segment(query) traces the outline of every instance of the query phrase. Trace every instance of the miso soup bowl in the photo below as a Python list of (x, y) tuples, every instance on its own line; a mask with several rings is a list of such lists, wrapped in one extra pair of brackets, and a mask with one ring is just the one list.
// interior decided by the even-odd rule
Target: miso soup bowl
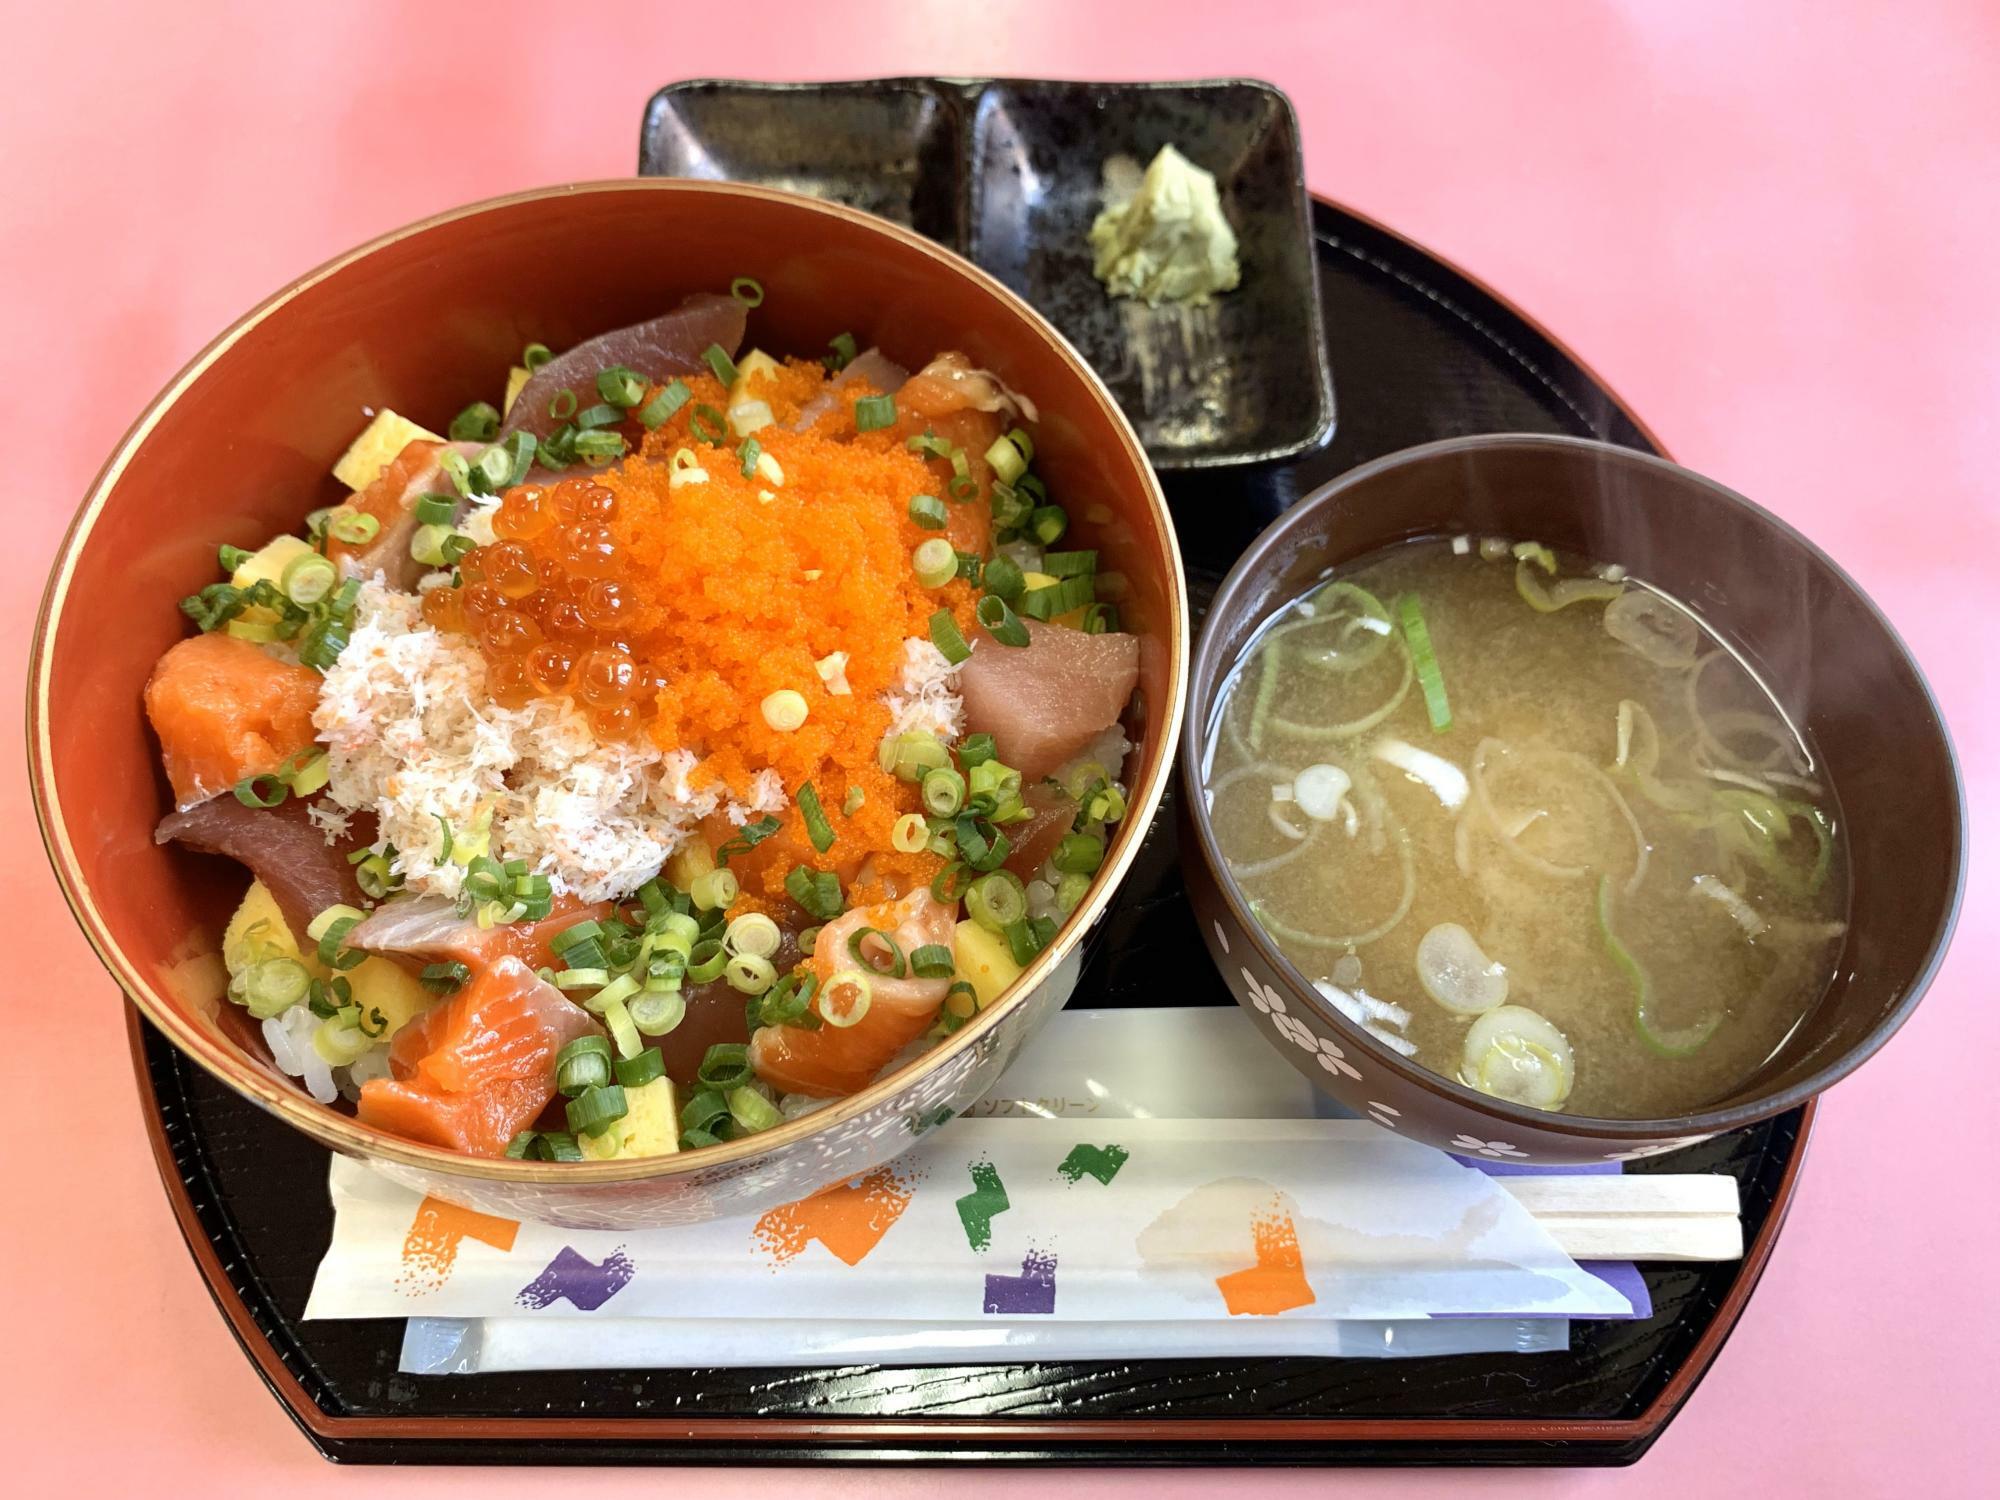
[[(1841, 569), (1790, 526), (1725, 487), (1668, 461), (1607, 444), (1547, 435), (1483, 435), (1419, 446), (1355, 469), (1302, 500), (1260, 535), (1226, 578), (1207, 616), (1195, 659), (1182, 757), (1183, 872), (1203, 937), (1225, 981), (1268, 1040), (1323, 1091), (1387, 1129), (1444, 1148), (1494, 1159), (1565, 1163), (1631, 1159), (1670, 1150), (1792, 1109), (1845, 1076), (1881, 1047), (1915, 1008), (1942, 958), (1959, 904), (1965, 865), (1965, 818), (1960, 782), (1943, 721), (1919, 670), (1881, 613)], [(1387, 1049), (1335, 1010), (1253, 920), (1246, 897), (1224, 865), (1199, 786), (1223, 683), (1260, 624), (1331, 568), (1398, 541), (1463, 533), (1531, 539), (1621, 565), (1678, 598), (1745, 656), (1816, 743), (1840, 805), (1853, 879), (1848, 929), (1834, 979), (1778, 1053), (1733, 1092), (1679, 1118), (1618, 1120), (1536, 1111), (1469, 1089)]]
[[(426, 1193), (486, 1212), (585, 1227), (634, 1227), (763, 1210), (879, 1167), (982, 1094), (1074, 987), (1084, 935), (1107, 908), (1158, 806), (1171, 765), (1185, 689), (1189, 609), (1171, 522), (1140, 445), (1106, 389), (1061, 335), (995, 280), (915, 234), (844, 207), (740, 185), (640, 179), (539, 190), (454, 210), (376, 240), (299, 279), (226, 330), (142, 414), (91, 488), (56, 560), (33, 648), (27, 729), (33, 794), (49, 854), (76, 918), (118, 984), (157, 1029), (202, 1068), (285, 1123)], [(312, 1099), (273, 1066), (257, 1029), (225, 997), (219, 938), (249, 876), (230, 861), (154, 845), (153, 829), (171, 803), (140, 697), (153, 663), (186, 629), (175, 602), (215, 578), (217, 542), (258, 544), (341, 495), (328, 470), (374, 409), (388, 406), (436, 425), (471, 401), (490, 398), (527, 341), (562, 346), (660, 313), (691, 291), (727, 289), (738, 275), (760, 279), (766, 299), (751, 315), (750, 338), (773, 350), (810, 354), (844, 331), (911, 366), (956, 347), (1038, 402), (1037, 462), (1052, 492), (1074, 499), (1080, 530), (1130, 582), (1122, 617), (1141, 640), (1139, 688), (1128, 714), (1130, 809), (1090, 894), (1059, 937), (1001, 998), (938, 1046), (852, 1096), (745, 1140), (678, 1156), (567, 1164), (473, 1158), (397, 1138)]]

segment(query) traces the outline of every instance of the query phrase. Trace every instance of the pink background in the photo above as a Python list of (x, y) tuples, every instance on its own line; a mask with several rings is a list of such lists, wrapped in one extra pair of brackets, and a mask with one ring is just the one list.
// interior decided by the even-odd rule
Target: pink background
[[(11, 722), (44, 569), (89, 477), (140, 407), (213, 332), (285, 280), (358, 241), (434, 210), (524, 186), (631, 173), (641, 104), (657, 84), (705, 73), (807, 78), (933, 72), (1161, 78), (1239, 73), (1275, 80), (1298, 104), (1312, 186), (1422, 241), (1498, 287), (1596, 366), (1677, 454), (1797, 521), (1856, 575), (1898, 623), (1945, 700), (1980, 826), (2000, 807), (1994, 605), (2000, 589), (1994, 410), (2000, 409), (2000, 11), (1988, 2), (1838, 8), (1823, 4), (1247, 5), (1002, 1), (711, 8), (598, 6), (578, 25), (552, 4), (467, 6), (98, 5), (10, 5), (8, 81), (0, 93), (0, 264), (7, 268), (6, 345), (27, 388), (9, 407), (0, 608)], [(1992, 1490), (1994, 1289), (1993, 1109), (2000, 1022), (1989, 974), (2000, 923), (1991, 861), (1976, 868), (1955, 957), (1921, 1013), (1881, 1059), (1827, 1100), (1797, 1206), (1762, 1287), (1719, 1364), (1641, 1468), (1625, 1474), (1343, 1476), (1343, 1493), (1958, 1494)], [(4, 730), (4, 907), (22, 944), (2, 1070), (12, 1194), (0, 1224), (9, 1355), (0, 1365), (0, 1447), (23, 1494), (79, 1477), (153, 1492), (443, 1494), (609, 1493), (629, 1475), (338, 1471), (319, 1462), (260, 1385), (212, 1308), (172, 1224), (143, 1139), (114, 992), (70, 924), (36, 842), (12, 722)], [(1062, 1482), (1065, 1493), (1209, 1494), (1211, 1478), (1095, 1475)], [(935, 1478), (822, 1471), (815, 1491), (916, 1494)], [(1277, 1473), (1224, 1486), (1258, 1496), (1318, 1489), (1327, 1479)], [(952, 1478), (970, 1488), (1051, 1483), (996, 1472)]]

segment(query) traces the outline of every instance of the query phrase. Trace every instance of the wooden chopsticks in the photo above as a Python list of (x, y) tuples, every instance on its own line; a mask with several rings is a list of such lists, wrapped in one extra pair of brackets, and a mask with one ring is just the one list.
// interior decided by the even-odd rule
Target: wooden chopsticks
[(1737, 1181), (1726, 1174), (1633, 1174), (1619, 1175), (1551, 1176), (1495, 1176), (1495, 1180), (1523, 1204), (1571, 1258), (1597, 1260), (1715, 1261), (1740, 1259), (1743, 1249)]

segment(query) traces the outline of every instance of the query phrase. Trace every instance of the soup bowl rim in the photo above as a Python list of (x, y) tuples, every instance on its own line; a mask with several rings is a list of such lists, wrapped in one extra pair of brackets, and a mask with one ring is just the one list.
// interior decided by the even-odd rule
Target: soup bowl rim
[[(1223, 903), (1265, 964), (1313, 1014), (1382, 1069), (1412, 1087), (1517, 1129), (1573, 1135), (1610, 1142), (1644, 1142), (1670, 1137), (1705, 1137), (1745, 1126), (1800, 1106), (1852, 1072), (1882, 1047), (1911, 1015), (1939, 971), (1960, 915), (1966, 882), (1966, 801), (1962, 769), (1937, 697), (1915, 656), (1876, 603), (1838, 563), (1790, 523), (1720, 482), (1666, 458), (1610, 442), (1565, 435), (1521, 432), (1475, 434), (1436, 440), (1383, 455), (1332, 478), (1285, 509), (1245, 548), (1212, 598), (1194, 656), (1180, 756), (1184, 806), (1199, 846), (1197, 855)], [(1806, 554), (1847, 592), (1904, 662), (1928, 708), (1951, 784), (1950, 892), (1929, 944), (1893, 1008), (1856, 1041), (1798, 1084), (1737, 1105), (1667, 1117), (1623, 1119), (1538, 1110), (1483, 1093), (1400, 1055), (1332, 1006), (1251, 914), (1248, 901), (1222, 858), (1203, 796), (1188, 794), (1200, 785), (1211, 738), (1209, 695), (1237, 661), (1224, 657), (1217, 622), (1243, 611), (1261, 621), (1282, 604), (1250, 581), (1264, 559), (1329, 507), (1387, 472), (1446, 457), (1522, 447), (1591, 455), (1702, 486)], [(1448, 536), (1461, 529), (1442, 519), (1410, 538)]]

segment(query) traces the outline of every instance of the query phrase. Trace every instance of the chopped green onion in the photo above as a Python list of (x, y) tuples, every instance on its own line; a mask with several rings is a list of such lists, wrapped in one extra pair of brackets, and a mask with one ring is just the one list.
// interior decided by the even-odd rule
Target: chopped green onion
[[(881, 928), (861, 927), (848, 934), (848, 957), (870, 972), (892, 980), (898, 980), (908, 973), (908, 967), (902, 955), (902, 945)], [(873, 950), (867, 947), (869, 938), (878, 938), (881, 947)], [(888, 948), (888, 953), (880, 952), (880, 948)]]
[(1055, 898), (1059, 910), (1065, 917), (1073, 912), (1088, 893), (1091, 883), (1089, 875), (1066, 872), (1056, 887)]
[(1018, 601), (1020, 615), (1045, 621), (1084, 607), (1093, 602), (1094, 590), (1093, 578), (1087, 575), (1062, 578), (1057, 584), (1027, 590)]
[(944, 504), (935, 497), (927, 494), (919, 494), (911, 499), (908, 506), (908, 517), (919, 527), (930, 530), (943, 530), (947, 524), (947, 514)]
[(306, 607), (317, 604), (335, 589), (339, 581), (338, 569), (327, 559), (315, 553), (296, 557), (284, 568), (279, 585), (284, 594), (295, 604)]
[(959, 551), (955, 553), (958, 576), (976, 586), (980, 584), (983, 570), (982, 560), (976, 553)]
[(953, 832), (960, 855), (971, 868), (982, 873), (994, 871), (1002, 865), (1011, 849), (1011, 841), (991, 821), (965, 812), (954, 822)]
[(782, 1123), (783, 1116), (774, 1104), (755, 1088), (747, 1086), (729, 1091), (726, 1096), (730, 1116), (741, 1130), (749, 1134), (761, 1132)]
[[(628, 1013), (635, 1029), (647, 1036), (665, 1035), (677, 1028), (685, 1016), (686, 1002), (684, 995), (678, 988), (662, 991), (648, 991), (635, 997), (629, 1004)], [(627, 1082), (621, 1075), (620, 1082)]]
[(988, 593), (979, 600), (976, 610), (978, 620), (996, 642), (1009, 647), (1026, 647), (1030, 642), (1029, 632), (1004, 599)]
[(930, 889), (934, 899), (946, 905), (954, 905), (963, 898), (964, 894), (977, 877), (962, 861), (953, 860), (933, 879)]
[(733, 837), (722, 844), (716, 851), (716, 859), (718, 866), (726, 867), (731, 857), (748, 852), (762, 842), (778, 832), (781, 826), (780, 822), (775, 816), (765, 815), (741, 826)]
[(799, 787), (796, 800), (803, 819), (808, 836), (817, 852), (824, 854), (836, 841), (836, 834), (825, 813), (816, 791), (809, 781)]
[(729, 961), (729, 956), (721, 940), (710, 938), (697, 943), (690, 955), (686, 975), (691, 982), (698, 984), (707, 983), (721, 977)]
[(403, 876), (395, 872), (393, 867), (394, 849), (392, 844), (385, 852), (358, 851), (363, 857), (356, 862), (355, 878), (363, 893), (372, 900), (379, 900), (400, 889), (403, 884)]
[(1106, 847), (1102, 838), (1082, 833), (1072, 833), (1062, 838), (1052, 858), (1057, 870), (1064, 873), (1092, 874), (1101, 866)]
[(1086, 634), (1116, 633), (1120, 623), (1116, 606), (1100, 602), (1086, 605), (1080, 626)]
[(1028, 918), (1013, 924), (1005, 932), (1015, 963), (1026, 965), (1047, 946), (1054, 936), (1055, 924), (1050, 918)]
[(829, 347), (833, 352), (827, 360), (830, 370), (836, 372), (843, 369), (857, 357), (858, 350), (853, 334), (844, 332), (829, 340)]
[(727, 388), (734, 385), (738, 377), (738, 370), (731, 358), (719, 345), (713, 343), (703, 352), (703, 358), (721, 385)]
[[(628, 367), (620, 365), (601, 371), (595, 377), (596, 388), (605, 403), (622, 411), (638, 405), (645, 397), (649, 384), (645, 377)], [(578, 425), (597, 425), (581, 421)]]
[(854, 419), (857, 432), (864, 432), (886, 428), (893, 425), (897, 419), (897, 410), (894, 397), (890, 395), (875, 395), (861, 398), (854, 405)]
[(1676, 1029), (1659, 1026), (1652, 1012), (1654, 994), (1651, 976), (1615, 934), (1612, 925), (1612, 877), (1600, 876), (1597, 900), (1598, 923), (1607, 954), (1630, 982), (1634, 995), (1634, 1023), (1643, 1043), (1653, 1051), (1669, 1057), (1687, 1056), (1704, 1046), (1725, 1018), (1722, 1010), (1714, 1010), (1697, 1023)]
[(582, 967), (572, 966), (556, 972), (550, 982), (563, 991), (583, 989), (601, 989), (610, 983), (611, 977), (609, 970), (604, 967)]
[(524, 347), (521, 358), (521, 364), (532, 373), (550, 362), (554, 356), (548, 345), (537, 342), (531, 342)]
[(956, 476), (949, 482), (947, 493), (953, 501), (969, 501), (977, 498), (979, 490), (977, 481), (969, 475), (962, 474)]
[(985, 451), (986, 462), (991, 466), (1002, 482), (1012, 484), (1026, 471), (1027, 463), (1020, 450), (1007, 436), (1001, 436)]
[(814, 871), (805, 865), (796, 865), (788, 873), (785, 884), (788, 895), (807, 914), (823, 922), (832, 920), (844, 910), (844, 900), (837, 875), (831, 871)]
[(999, 934), (1028, 914), (1025, 889), (1020, 880), (1009, 872), (999, 871), (975, 881), (966, 892), (965, 899), (968, 915), (981, 926)]
[(489, 403), (481, 401), (468, 405), (452, 421), (448, 429), (448, 436), (455, 441), (491, 442), (498, 433), (501, 419), (498, 410)]
[(602, 1135), (609, 1127), (628, 1113), (628, 1105), (623, 1088), (613, 1082), (591, 1087), (565, 1106), (566, 1121), (576, 1134), (594, 1137)]
[(770, 958), (782, 944), (782, 933), (775, 921), (762, 913), (746, 913), (731, 920), (725, 933), (724, 944), (733, 953)]
[(818, 937), (823, 930), (823, 926), (815, 925), (803, 929), (798, 936), (797, 941), (801, 954), (809, 957), (814, 953)]
[(708, 403), (696, 403), (690, 419), (690, 430), (697, 437), (714, 446), (725, 446), (729, 435), (729, 426), (724, 414)]
[(865, 789), (858, 785), (849, 786), (843, 800), (842, 811), (844, 816), (852, 818), (865, 804)]
[(308, 998), (313, 980), (303, 964), (296, 959), (279, 957), (263, 960), (248, 969), (230, 985), (232, 997), (243, 1003), (255, 1019), (270, 1020)]
[(575, 392), (569, 389), (563, 389), (550, 399), (548, 406), (549, 417), (558, 421), (568, 421), (578, 410), (579, 400)]
[(349, 510), (343, 507), (335, 510), (328, 518), (328, 534), (335, 540), (350, 545), (362, 545), (374, 539), (381, 529), (380, 520), (372, 514)]
[(1452, 717), (1444, 681), (1419, 603), (1413, 594), (1405, 594), (1397, 601), (1396, 611), (1433, 729), (1441, 732), (1451, 728)]
[(573, 1042), (558, 1055), (556, 1066), (556, 1091), (567, 1098), (575, 1098), (592, 1089), (612, 1083), (612, 1070), (609, 1046), (600, 1037), (590, 1036), (578, 1040), (598, 1043), (598, 1049), (572, 1053)]
[(987, 592), (1010, 603), (1019, 598), (1026, 587), (1023, 571), (1016, 563), (1005, 557), (996, 557), (987, 563), (984, 570), (983, 585)]
[(415, 519), (422, 525), (449, 525), (456, 516), (459, 502), (456, 497), (431, 493), (419, 497), (414, 508)]
[(892, 827), (891, 840), (892, 848), (901, 853), (917, 853), (927, 849), (931, 838), (930, 828), (924, 814), (912, 812), (900, 816)]
[(755, 474), (763, 450), (759, 441), (754, 436), (745, 439), (738, 449), (739, 469), (742, 477), (749, 478)]
[(730, 291), (731, 296), (747, 308), (755, 308), (761, 305), (765, 296), (764, 288), (755, 278), (740, 276), (732, 280)]
[(1096, 550), (1049, 551), (1043, 555), (1039, 570), (1056, 578), (1080, 577), (1094, 574), (1097, 570), (1098, 554)]
[(709, 1088), (725, 1091), (746, 1085), (752, 1081), (754, 1075), (749, 1059), (749, 1049), (746, 1043), (717, 1043), (707, 1049), (697, 1070), (697, 1080)]
[(865, 1017), (871, 1007), (872, 997), (872, 981), (869, 975), (858, 970), (837, 971), (827, 982), (819, 995), (819, 1013), (825, 1023), (838, 1029), (850, 1028)]
[(592, 405), (576, 415), (575, 425), (586, 432), (591, 430), (615, 426), (625, 420), (626, 410), (607, 402)]
[(777, 980), (775, 967), (768, 958), (752, 954), (739, 953), (727, 960), (723, 977), (730, 987), (746, 995), (760, 994), (769, 989)]
[(934, 613), (929, 622), (929, 632), (932, 643), (951, 665), (957, 665), (968, 659), (971, 652), (949, 609), (941, 609)]
[(649, 430), (657, 429), (681, 409), (691, 398), (691, 389), (679, 378), (671, 381), (640, 410), (638, 418), (642, 426)]
[(520, 1160), (528, 1157), (531, 1149), (536, 1143), (538, 1133), (532, 1129), (516, 1133), (505, 1149), (504, 1154), (506, 1158)]
[(942, 538), (930, 538), (915, 548), (912, 555), (912, 563), (918, 581), (924, 588), (940, 588), (957, 576), (958, 566), (957, 555), (949, 541)]
[(926, 731), (914, 730), (884, 740), (878, 755), (878, 765), (901, 780), (915, 784), (920, 782), (928, 771), (950, 765), (950, 753), (935, 736)]
[(1043, 505), (1035, 508), (1030, 515), (1025, 529), (1044, 547), (1050, 547), (1064, 535), (1068, 527), (1067, 513), (1059, 506)]
[(253, 551), (222, 543), (218, 549), (218, 561), (221, 571), (226, 575), (231, 575), (246, 561), (254, 555)]
[(736, 875), (725, 867), (719, 867), (695, 877), (691, 884), (689, 894), (697, 909), (723, 911), (735, 901), (740, 891), (740, 883)]
[(535, 1138), (533, 1149), (539, 1159), (552, 1162), (579, 1162), (585, 1159), (573, 1133), (568, 1132), (542, 1132)]
[(925, 978), (950, 977), (954, 970), (954, 957), (950, 947), (938, 944), (927, 944), (914, 949), (909, 958), (910, 969), (913, 974)]
[(991, 734), (982, 732), (967, 736), (958, 747), (958, 756), (961, 767), (969, 773), (978, 766), (996, 759), (997, 751), (995, 740)]
[(614, 1066), (616, 1081), (623, 1088), (636, 1089), (666, 1075), (663, 1052), (657, 1047), (648, 1047), (635, 1057), (618, 1059)]
[(956, 771), (946, 768), (938, 768), (927, 773), (920, 785), (921, 799), (927, 812), (936, 817), (949, 817), (957, 813), (965, 803), (966, 785), (965, 778)]
[(420, 981), (427, 990), (442, 996), (453, 994), (471, 980), (471, 969), (460, 960), (427, 965), (420, 974)]
[(241, 779), (234, 787), (234, 795), (244, 805), (257, 808), (269, 808), (276, 807), (285, 800), (289, 789), (282, 779), (270, 772)]

